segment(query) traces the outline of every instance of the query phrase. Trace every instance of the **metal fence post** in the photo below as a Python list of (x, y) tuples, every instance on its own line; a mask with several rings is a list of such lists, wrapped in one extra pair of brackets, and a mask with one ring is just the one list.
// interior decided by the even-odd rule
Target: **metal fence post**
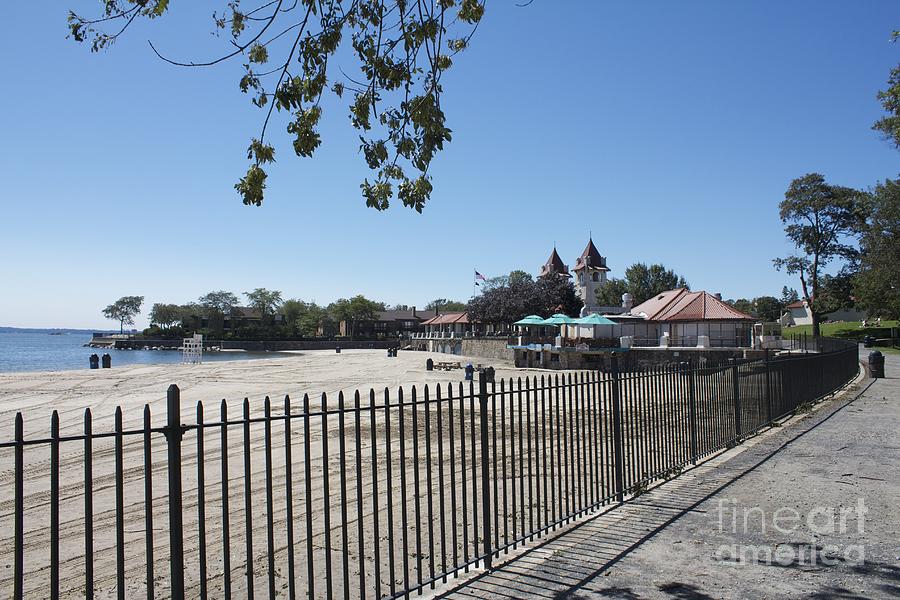
[(15, 472), (14, 477), (14, 568), (13, 597), (17, 600), (24, 599), (24, 441), (23, 418), (21, 413), (17, 413), (15, 419), (15, 434), (14, 461)]
[(622, 432), (621, 385), (619, 377), (618, 358), (614, 353), (610, 358), (611, 391), (614, 445), (614, 460), (615, 488), (617, 501), (622, 502), (624, 498), (624, 450)]
[(486, 569), (491, 569), (492, 561), (491, 533), (490, 488), (490, 454), (488, 436), (488, 404), (489, 400), (488, 383), (494, 380), (494, 368), (488, 367), (479, 373), (480, 434), (481, 458), (481, 483), (482, 505), (482, 530), (484, 554), (484, 565)]
[(181, 412), (180, 389), (172, 383), (167, 390), (167, 424), (165, 434), (167, 442), (168, 456), (168, 465), (170, 558), (171, 596), (172, 600), (184, 600), (183, 516), (182, 491), (182, 453), (181, 444), (183, 433), (181, 422)]
[(734, 408), (735, 439), (738, 440), (742, 437), (742, 410), (739, 385), (739, 378), (738, 359), (732, 358), (732, 368), (731, 366)]
[(769, 350), (765, 348), (764, 353), (765, 379), (765, 389), (766, 415), (766, 421), (771, 423), (772, 417), (771, 379)]
[(699, 453), (698, 446), (697, 417), (695, 383), (694, 378), (695, 374), (690, 362), (682, 362), (682, 371), (687, 374), (688, 378), (689, 396), (689, 418), (690, 450), (692, 463), (696, 465)]

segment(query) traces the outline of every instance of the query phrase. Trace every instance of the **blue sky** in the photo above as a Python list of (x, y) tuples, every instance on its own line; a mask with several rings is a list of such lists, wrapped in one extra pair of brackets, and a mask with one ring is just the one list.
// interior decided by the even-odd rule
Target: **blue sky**
[(322, 303), (359, 293), (387, 302), (421, 305), (438, 296), (466, 300), (472, 293), (472, 268), (492, 277), (520, 267), (535, 273), (555, 244), (570, 265), (584, 248), (589, 231), (617, 277), (634, 261), (661, 262), (683, 274), (693, 287), (736, 297), (775, 294), (795, 281), (773, 270), (770, 259), (788, 252), (776, 208), (791, 179), (816, 170), (837, 184), (862, 187), (896, 175), (899, 155), (869, 129), (881, 113), (875, 95), (900, 57), (900, 47), (889, 44), (891, 29), (900, 28), (896, 1), (582, 2), (538, 0), (523, 9), (511, 1), (491, 1), (476, 38), (446, 75), (443, 105), (455, 139), (433, 162), (434, 195), (421, 216), (399, 205), (382, 214), (365, 207), (357, 185), (367, 174), (344, 103), (325, 105), (322, 146), (314, 159), (295, 159), (285, 134), (273, 138), (280, 161), (271, 169), (266, 203), (260, 208), (243, 206), (231, 187), (245, 168), (245, 147), (263, 118), (237, 90), (238, 62), (210, 70), (185, 70), (160, 63), (145, 44), (149, 38), (178, 57), (210, 57), (223, 41), (209, 37), (211, 5), (172, 1), (173, 15), (134, 30), (110, 51), (95, 55), (65, 39), (66, 9), (94, 10), (96, 1), (63, 2), (13, 3), (5, 10), (9, 26), (0, 43), (6, 69), (0, 105), (0, 169), (3, 215), (0, 221), (0, 326), (110, 327), (98, 310), (122, 295), (144, 295), (147, 302), (186, 302), (216, 288), (242, 292), (261, 286)]

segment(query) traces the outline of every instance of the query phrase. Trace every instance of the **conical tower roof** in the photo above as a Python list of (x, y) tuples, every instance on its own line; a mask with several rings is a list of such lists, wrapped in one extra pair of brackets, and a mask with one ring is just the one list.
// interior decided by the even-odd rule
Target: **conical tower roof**
[(568, 267), (563, 262), (557, 252), (556, 248), (554, 247), (552, 252), (545, 265), (541, 268), (539, 276), (543, 277), (553, 274), (564, 276), (570, 276)]
[(591, 238), (589, 238), (589, 242), (581, 255), (576, 261), (574, 268), (575, 271), (587, 268), (598, 270), (608, 271), (605, 257), (601, 256), (599, 252), (596, 248)]

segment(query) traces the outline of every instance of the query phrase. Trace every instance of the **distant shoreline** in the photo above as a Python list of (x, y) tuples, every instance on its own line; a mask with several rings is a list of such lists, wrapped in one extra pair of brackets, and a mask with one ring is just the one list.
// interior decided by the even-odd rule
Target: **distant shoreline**
[(89, 335), (95, 333), (106, 333), (113, 334), (118, 332), (113, 330), (97, 329), (58, 328), (30, 328), (8, 327), (0, 327), (0, 333), (23, 333), (38, 334), (47, 333), (82, 334)]

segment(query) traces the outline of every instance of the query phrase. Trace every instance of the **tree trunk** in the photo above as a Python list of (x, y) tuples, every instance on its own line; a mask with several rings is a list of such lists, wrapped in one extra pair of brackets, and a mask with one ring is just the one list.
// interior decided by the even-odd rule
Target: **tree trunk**
[(818, 288), (818, 275), (819, 257), (817, 252), (814, 257), (811, 274), (812, 294), (810, 300), (809, 306), (812, 317), (812, 332), (814, 337), (819, 337), (820, 333), (819, 316), (815, 309), (815, 303), (818, 298), (819, 291)]

